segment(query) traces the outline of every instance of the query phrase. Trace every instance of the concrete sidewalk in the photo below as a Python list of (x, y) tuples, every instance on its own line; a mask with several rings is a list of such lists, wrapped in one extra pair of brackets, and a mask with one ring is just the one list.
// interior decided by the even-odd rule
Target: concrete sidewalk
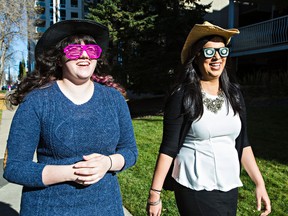
[(0, 209), (1, 215), (10, 216), (17, 216), (19, 215), (20, 203), (21, 191), (22, 187), (18, 185), (9, 183), (4, 179), (3, 178), (3, 161), (4, 153), (6, 148), (6, 144), (10, 127), (11, 121), (15, 112), (15, 111), (2, 110), (2, 118), (0, 130)]
[[(2, 119), (0, 127), (0, 215), (3, 216), (19, 216), (20, 204), (22, 186), (17, 185), (15, 184), (9, 183), (4, 179), (3, 178), (3, 160), (4, 154), (6, 147), (7, 140), (9, 132), (12, 119), (15, 112), (16, 111), (3, 110), (2, 113)], [(126, 216), (132, 216), (125, 207), (123, 207), (125, 215)]]

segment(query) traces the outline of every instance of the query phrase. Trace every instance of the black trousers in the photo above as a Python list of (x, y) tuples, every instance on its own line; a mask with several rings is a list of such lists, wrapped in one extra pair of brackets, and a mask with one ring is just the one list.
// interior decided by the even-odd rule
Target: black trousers
[(176, 183), (177, 184), (174, 192), (178, 209), (181, 216), (236, 216), (237, 209), (238, 193), (238, 188), (233, 189), (227, 192), (217, 191), (219, 190), (208, 191), (204, 190), (198, 191), (193, 190)]

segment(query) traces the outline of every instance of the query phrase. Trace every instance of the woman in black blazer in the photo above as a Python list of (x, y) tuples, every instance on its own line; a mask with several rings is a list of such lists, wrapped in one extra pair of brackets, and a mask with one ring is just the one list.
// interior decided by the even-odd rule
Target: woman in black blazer
[(152, 216), (161, 216), (162, 203), (160, 197), (162, 188), (174, 191), (178, 209), (181, 216), (219, 216), (236, 215), (238, 196), (238, 187), (242, 186), (240, 175), (241, 163), (256, 186), (257, 210), (261, 211), (261, 203), (265, 204), (261, 216), (268, 215), (271, 211), (271, 204), (266, 190), (264, 181), (258, 167), (251, 147), (248, 141), (246, 127), (246, 113), (244, 101), (238, 85), (232, 79), (225, 68), (229, 50), (228, 45), (232, 36), (240, 32), (236, 29), (224, 29), (207, 22), (196, 24), (189, 34), (182, 50), (181, 57), (183, 68), (180, 79), (166, 102), (164, 114), (164, 120), (163, 137), (147, 203), (147, 215)]

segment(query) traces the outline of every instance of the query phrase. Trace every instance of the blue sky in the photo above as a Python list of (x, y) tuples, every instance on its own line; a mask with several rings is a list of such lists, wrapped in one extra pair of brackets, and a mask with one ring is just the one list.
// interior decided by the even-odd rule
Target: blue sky
[(24, 58), (27, 65), (27, 44), (25, 40), (26, 39), (19, 40), (21, 39), (18, 39), (13, 46), (13, 49), (15, 53), (13, 57), (13, 59), (10, 64), (10, 73), (17, 76), (18, 74), (19, 64), (23, 57), (25, 57)]

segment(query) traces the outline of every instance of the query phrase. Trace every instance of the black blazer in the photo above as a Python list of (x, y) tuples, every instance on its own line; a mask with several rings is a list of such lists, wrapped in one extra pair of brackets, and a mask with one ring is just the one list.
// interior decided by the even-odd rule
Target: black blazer
[[(163, 135), (159, 153), (162, 153), (172, 157), (174, 159), (177, 155), (192, 124), (192, 120), (189, 120), (183, 113), (183, 100), (184, 90), (179, 90), (170, 96), (167, 101), (165, 107), (164, 111), (163, 130)], [(239, 135), (236, 139), (236, 144), (235, 146), (237, 150), (240, 163), (240, 171), (241, 169), (241, 160), (243, 148), (250, 145), (248, 141), (247, 133), (246, 112), (245, 103), (242, 94), (239, 89), (240, 102), (243, 110), (239, 115), (241, 122), (241, 130)], [(175, 180), (172, 178), (173, 162), (172, 163), (165, 179), (163, 186), (163, 190), (169, 190), (173, 191), (175, 188)]]
[[(160, 147), (159, 152), (170, 156), (173, 158), (175, 158), (179, 151), (190, 128), (192, 123), (186, 116), (182, 114), (183, 112), (183, 99), (184, 91), (180, 90), (170, 96), (167, 101), (164, 109), (163, 132), (162, 142)], [(244, 146), (245, 147), (250, 146), (248, 139), (247, 132), (246, 111), (244, 99), (239, 89), (240, 101), (243, 111), (239, 114), (241, 121), (241, 130), (239, 135), (236, 139), (236, 144), (235, 146), (237, 150), (240, 163), (241, 165), (241, 159)]]

